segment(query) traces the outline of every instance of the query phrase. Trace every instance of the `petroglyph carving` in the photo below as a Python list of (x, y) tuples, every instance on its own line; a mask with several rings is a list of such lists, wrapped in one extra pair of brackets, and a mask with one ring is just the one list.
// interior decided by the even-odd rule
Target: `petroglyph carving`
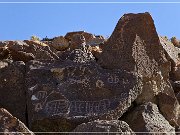
[(67, 113), (68, 113), (69, 103), (67, 100), (62, 99), (60, 100), (55, 100), (47, 102), (45, 108), (46, 112), (51, 115), (61, 115)]
[(46, 98), (47, 94), (47, 92), (45, 91), (38, 91), (36, 95), (36, 96), (38, 100)]
[(96, 87), (101, 88), (104, 86), (104, 82), (101, 80), (97, 80), (96, 83)]
[(110, 106), (110, 101), (107, 99), (103, 99), (105, 100), (95, 101), (72, 101), (70, 107), (72, 112), (77, 113), (81, 113), (79, 114), (84, 113), (100, 113), (106, 111), (107, 111)]
[(43, 107), (41, 103), (37, 103), (36, 105), (35, 103), (35, 111), (38, 112), (43, 109)]
[(118, 83), (119, 81), (119, 79), (117, 75), (112, 75), (108, 78), (108, 82), (111, 83)]

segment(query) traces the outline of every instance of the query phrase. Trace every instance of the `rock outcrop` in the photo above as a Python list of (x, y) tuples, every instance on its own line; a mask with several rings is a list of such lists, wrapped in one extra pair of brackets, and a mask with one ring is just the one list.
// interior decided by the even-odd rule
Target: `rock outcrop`
[[(132, 131), (139, 132), (160, 132), (156, 134), (174, 134), (178, 132), (180, 128), (180, 107), (179, 103), (180, 91), (180, 49), (167, 39), (162, 37), (157, 34), (153, 19), (149, 13), (141, 13), (137, 14), (125, 14), (119, 21), (110, 38), (106, 39), (101, 36), (96, 36), (90, 33), (82, 31), (70, 32), (64, 36), (60, 36), (52, 39), (45, 38), (44, 40), (4, 41), (0, 42), (0, 107), (6, 109), (11, 112), (13, 116), (6, 111), (0, 108), (0, 129), (2, 132), (25, 131), (30, 132), (22, 124), (18, 125), (19, 120), (13, 117), (15, 116), (28, 126), (31, 130), (38, 132), (118, 132), (121, 134), (136, 134)], [(10, 117), (8, 124), (5, 117)], [(17, 128), (18, 126), (23, 128)]]

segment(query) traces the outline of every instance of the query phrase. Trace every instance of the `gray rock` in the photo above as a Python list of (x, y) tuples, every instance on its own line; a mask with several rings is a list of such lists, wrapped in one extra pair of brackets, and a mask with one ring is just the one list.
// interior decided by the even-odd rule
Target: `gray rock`
[(161, 134), (171, 135), (175, 135), (175, 128), (171, 126), (167, 120), (161, 115), (157, 106), (157, 105), (154, 104), (150, 102), (149, 102), (135, 108), (135, 109), (128, 113), (124, 119), (128, 124), (133, 131), (136, 132), (144, 132), (148, 133), (148, 135)]
[(104, 135), (108, 135), (106, 134), (112, 135), (116, 134), (117, 135), (126, 135), (130, 134), (135, 135), (135, 133), (134, 133), (126, 122), (117, 120), (113, 120), (109, 121), (105, 120), (96, 120), (92, 122), (84, 123), (76, 127), (73, 131), (75, 133), (69, 133), (73, 135), (79, 134), (84, 135), (91, 135), (93, 133), (95, 135), (100, 135), (98, 134)]

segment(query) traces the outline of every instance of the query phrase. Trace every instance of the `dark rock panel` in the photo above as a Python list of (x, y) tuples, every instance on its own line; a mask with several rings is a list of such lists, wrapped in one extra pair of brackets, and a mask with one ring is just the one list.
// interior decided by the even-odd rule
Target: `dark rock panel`
[(0, 107), (9, 110), (13, 115), (14, 116), (21, 120), (24, 123), (26, 123), (26, 119), (25, 115), (26, 111), (26, 99), (25, 76), (25, 66), (24, 62), (14, 62), (6, 60), (2, 61), (0, 61)]

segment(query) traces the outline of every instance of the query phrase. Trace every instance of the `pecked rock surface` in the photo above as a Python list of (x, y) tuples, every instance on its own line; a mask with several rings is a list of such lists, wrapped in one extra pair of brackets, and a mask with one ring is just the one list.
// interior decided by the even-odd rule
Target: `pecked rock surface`
[(0, 108), (0, 130), (1, 134), (6, 135), (10, 135), (14, 134), (19, 135), (34, 135), (24, 124), (15, 117), (14, 117), (6, 110), (2, 108)]
[[(131, 129), (127, 123), (123, 121), (115, 120), (108, 121), (106, 120), (94, 120), (96, 121), (85, 123), (84, 123), (76, 127), (76, 128), (72, 131), (76, 133), (69, 133), (73, 135), (78, 134), (78, 133), (76, 132), (80, 132), (79, 134), (83, 134), (84, 131), (84, 134), (88, 135), (92, 134), (91, 131), (92, 132), (96, 132), (94, 133), (93, 134), (96, 135), (100, 134), (104, 135), (108, 135), (106, 134), (112, 135), (116, 133), (123, 135), (125, 135), (130, 134), (135, 135), (135, 134)], [(90, 133), (87, 133), (88, 132)]]
[(139, 77), (133, 73), (128, 72), (119, 70), (111, 70), (103, 69), (93, 61), (91, 60), (85, 62), (83, 61), (74, 61), (72, 58), (65, 61), (34, 61), (30, 62), (27, 68), (27, 74), (26, 79), (28, 91), (28, 112), (30, 120), (31, 120), (30, 125), (34, 125), (33, 123), (46, 118), (53, 119), (53, 117), (59, 118), (63, 117), (69, 120), (75, 121), (95, 119), (107, 119), (105, 120), (117, 119), (124, 113), (141, 92), (141, 81)]

